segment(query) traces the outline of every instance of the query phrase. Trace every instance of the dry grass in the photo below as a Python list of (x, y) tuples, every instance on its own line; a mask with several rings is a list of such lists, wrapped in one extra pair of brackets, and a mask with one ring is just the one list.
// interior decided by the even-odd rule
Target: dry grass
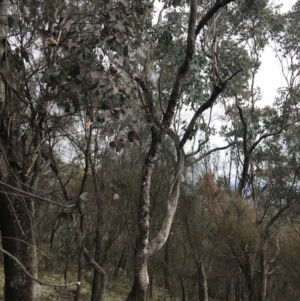
[[(43, 286), (43, 301), (72, 301), (74, 297), (74, 293), (77, 287), (71, 287), (63, 288), (57, 287)], [(130, 289), (130, 284), (120, 280), (114, 280), (116, 281), (109, 280), (107, 291), (105, 297), (105, 301), (121, 301), (125, 300), (127, 296)], [(146, 299), (153, 301), (178, 301), (181, 299), (178, 297), (172, 297), (162, 288), (157, 287), (153, 291), (153, 295), (151, 300), (149, 297)], [(43, 270), (40, 274), (40, 279), (47, 282), (60, 284), (64, 283), (63, 277), (61, 273), (47, 271), (47, 273), (43, 273)], [(83, 281), (81, 289), (81, 301), (86, 301), (90, 300), (91, 285), (88, 281)], [(0, 262), (0, 300), (3, 300), (3, 293), (4, 279), (3, 262)], [(76, 282), (76, 278), (73, 276), (71, 274), (68, 280), (70, 282)]]
[[(61, 288), (55, 287), (43, 286), (43, 301), (72, 301), (74, 297), (74, 292), (76, 287)], [(119, 284), (110, 282), (105, 297), (105, 301), (121, 301), (125, 300), (129, 291), (128, 286), (123, 287)], [(175, 299), (166, 294), (165, 290), (161, 289), (158, 289), (153, 291), (153, 298), (150, 300), (171, 301), (176, 301), (180, 299)], [(90, 300), (90, 295), (91, 287), (89, 283), (83, 281), (81, 291), (81, 301), (86, 301)], [(53, 283), (63, 283), (63, 277), (59, 274), (52, 273), (51, 277), (49, 272), (46, 276), (42, 277), (42, 280)], [(0, 300), (3, 300), (3, 290), (4, 280), (3, 265), (0, 265)], [(76, 281), (70, 277), (69, 281)]]

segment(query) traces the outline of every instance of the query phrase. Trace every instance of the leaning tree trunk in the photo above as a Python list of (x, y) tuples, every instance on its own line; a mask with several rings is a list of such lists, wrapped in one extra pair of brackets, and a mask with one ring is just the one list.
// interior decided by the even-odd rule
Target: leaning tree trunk
[[(142, 199), (147, 201), (140, 203), (140, 207), (138, 213), (138, 218), (140, 229), (140, 235), (138, 239), (134, 265), (134, 284), (130, 293), (126, 301), (143, 301), (145, 298), (149, 284), (148, 265), (148, 259), (163, 247), (168, 238), (178, 202), (180, 191), (180, 187), (182, 175), (182, 171), (184, 170), (184, 151), (177, 149), (177, 160), (176, 169), (167, 202), (167, 209), (160, 229), (157, 235), (153, 239), (149, 241), (149, 218), (150, 190), (144, 191), (142, 190)], [(148, 173), (143, 179), (147, 180), (151, 179), (151, 175)], [(146, 162), (146, 168), (150, 165)]]
[[(145, 81), (138, 76), (133, 76), (143, 92), (142, 99), (147, 101), (145, 114), (146, 113), (149, 124), (152, 124), (151, 129), (151, 145), (143, 167), (141, 178), (141, 193), (138, 202), (137, 222), (139, 229), (134, 266), (134, 285), (126, 301), (143, 301), (146, 295), (149, 283), (149, 278), (147, 268), (148, 259), (155, 253), (160, 250), (167, 240), (176, 210), (179, 196), (181, 179), (184, 168), (184, 147), (193, 132), (198, 119), (202, 113), (211, 107), (225, 88), (228, 81), (234, 77), (239, 71), (238, 71), (224, 82), (215, 85), (210, 96), (196, 111), (189, 123), (181, 139), (170, 129), (176, 107), (180, 99), (182, 92), (182, 83), (188, 72), (194, 54), (196, 38), (201, 30), (219, 9), (234, 1), (230, 0), (217, 1), (200, 20), (196, 27), (197, 11), (198, 4), (196, 0), (192, 0), (190, 6), (190, 13), (187, 34), (187, 42), (186, 53), (183, 61), (178, 68), (166, 109), (161, 124), (157, 118), (152, 95)], [(167, 132), (174, 141), (175, 147), (177, 154), (177, 162), (176, 171), (170, 188), (170, 192), (167, 201), (167, 209), (160, 230), (154, 239), (149, 241), (149, 220), (151, 181), (153, 172), (164, 138)]]

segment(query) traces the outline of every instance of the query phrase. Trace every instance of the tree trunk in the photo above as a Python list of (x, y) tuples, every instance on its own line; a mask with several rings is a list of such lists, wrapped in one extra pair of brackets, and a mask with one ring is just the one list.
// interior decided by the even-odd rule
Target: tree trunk
[(149, 285), (149, 281), (148, 270), (147, 265), (148, 259), (143, 248), (139, 250), (137, 250), (134, 266), (134, 273), (135, 275), (134, 280), (134, 284), (126, 300), (127, 301), (144, 301), (146, 296), (147, 290)]
[(150, 293), (149, 291), (150, 295), (150, 299), (154, 298), (153, 297), (153, 286), (155, 281), (153, 276), (151, 276), (150, 279)]
[[(248, 297), (249, 301), (255, 301), (259, 300), (258, 296), (257, 287), (255, 279), (255, 273), (253, 265), (253, 258), (251, 261), (251, 256), (246, 252), (245, 251), (245, 256), (244, 263), (240, 263), (240, 267), (246, 280), (248, 293)], [(241, 279), (240, 282), (242, 283)]]
[(227, 287), (226, 296), (226, 301), (231, 301), (231, 280), (230, 280)]
[(170, 291), (170, 274), (169, 257), (170, 239), (168, 239), (166, 243), (164, 258), (164, 274), (165, 288), (169, 293)]
[[(0, 228), (2, 235), (2, 246), (4, 250), (16, 257), (31, 275), (37, 278), (37, 264), (34, 229), (33, 214), (34, 205), (30, 199), (11, 194), (9, 195), (1, 191), (0, 196), (1, 211), (0, 209)], [(29, 278), (23, 271), (18, 263), (14, 260), (6, 255), (4, 255), (5, 291), (4, 301), (35, 301), (40, 299), (41, 293), (41, 286)], [(17, 188), (22, 189), (21, 181), (16, 180), (19, 175), (13, 175), (13, 169), (9, 164), (8, 160), (10, 152), (9, 136), (10, 132), (7, 119), (12, 117), (6, 115), (5, 107), (9, 101), (7, 98), (7, 88), (5, 79), (2, 75), (0, 78), (0, 181)], [(8, 5), (8, 0), (0, 0), (0, 57), (2, 58), (8, 47), (7, 43)], [(7, 60), (2, 60), (0, 64), (5, 64)]]
[(266, 300), (267, 290), (267, 281), (269, 265), (265, 258), (266, 248), (266, 242), (264, 241), (262, 245), (261, 252), (261, 271), (260, 288), (260, 292), (259, 301), (264, 301)]
[(101, 279), (101, 285), (98, 292), (97, 299), (98, 297), (97, 301), (101, 301), (104, 299), (105, 291), (106, 290), (108, 277), (103, 268), (101, 268), (99, 264), (94, 260), (85, 247), (83, 247), (83, 252), (86, 259), (90, 266), (100, 275)]
[(254, 282), (254, 279), (252, 279), (250, 284), (248, 284), (248, 291), (249, 297), (249, 301), (256, 301), (258, 300), (257, 295), (256, 286)]
[[(99, 301), (101, 300), (100, 297), (102, 295), (101, 288), (101, 284), (103, 280), (100, 273), (97, 272), (97, 270), (94, 270), (94, 275), (92, 285), (92, 292), (91, 301)], [(97, 229), (95, 239), (95, 250), (94, 259), (96, 263), (100, 265), (101, 244), (101, 236), (100, 231), (101, 230)], [(98, 226), (99, 228), (99, 223)]]
[(207, 281), (207, 277), (204, 266), (202, 262), (200, 262), (200, 265), (198, 270), (199, 282), (199, 301), (208, 301), (208, 290)]
[(116, 277), (117, 277), (118, 273), (120, 270), (121, 269), (125, 270), (126, 260), (127, 255), (126, 252), (127, 252), (125, 247), (124, 249), (123, 247), (123, 251), (122, 249), (121, 255), (119, 259), (118, 264), (116, 263), (115, 267), (115, 271), (113, 276)]
[(185, 289), (183, 281), (182, 276), (180, 276), (180, 282), (181, 286), (182, 296), (181, 300), (184, 301), (186, 300), (186, 296)]
[[(235, 301), (240, 301), (239, 294), (239, 278), (237, 278), (235, 285)], [(249, 299), (250, 301), (250, 298)]]
[[(35, 243), (35, 239), (33, 229), (31, 210), (31, 201), (13, 196), (9, 197), (2, 193), (0, 197), (1, 208), (0, 213), (0, 218), (1, 222), (0, 227), (2, 234), (2, 246), (4, 250), (10, 253), (18, 259), (23, 264), (26, 269), (33, 277), (37, 278), (37, 263)], [(17, 262), (5, 255), (4, 254), (5, 292), (5, 301), (33, 301), (40, 300), (41, 294), (41, 286), (32, 280), (26, 275)]]

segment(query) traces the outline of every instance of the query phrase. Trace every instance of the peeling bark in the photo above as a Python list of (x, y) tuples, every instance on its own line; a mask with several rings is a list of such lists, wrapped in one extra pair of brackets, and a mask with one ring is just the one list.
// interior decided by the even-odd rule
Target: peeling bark
[(140, 199), (139, 199), (137, 216), (139, 231), (139, 235), (137, 241), (136, 253), (134, 265), (134, 283), (131, 291), (126, 301), (141, 301), (145, 299), (146, 294), (149, 284), (149, 278), (147, 268), (147, 262), (150, 257), (163, 247), (168, 237), (176, 210), (179, 196), (182, 173), (184, 169), (184, 163), (185, 155), (183, 149), (192, 132), (198, 117), (206, 110), (211, 107), (225, 87), (227, 83), (232, 77), (214, 87), (211, 96), (197, 111), (189, 124), (187, 129), (181, 141), (176, 141), (175, 145), (177, 152), (177, 160), (175, 173), (168, 198), (166, 212), (160, 230), (156, 236), (149, 242), (149, 217), (150, 197), (151, 181), (155, 163), (158, 159), (158, 155), (164, 138), (170, 128), (176, 106), (178, 104), (182, 90), (182, 83), (189, 69), (194, 54), (196, 37), (204, 26), (213, 16), (219, 9), (234, 0), (229, 0), (219, 1), (203, 16), (196, 29), (197, 7), (197, 0), (192, 0), (190, 7), (190, 14), (188, 26), (187, 46), (184, 60), (178, 68), (172, 91), (169, 98), (167, 107), (161, 124), (155, 119), (152, 98), (151, 94), (145, 83), (139, 78), (134, 78), (139, 84), (148, 102), (147, 113), (148, 120), (152, 122), (151, 133), (151, 145), (142, 170)]

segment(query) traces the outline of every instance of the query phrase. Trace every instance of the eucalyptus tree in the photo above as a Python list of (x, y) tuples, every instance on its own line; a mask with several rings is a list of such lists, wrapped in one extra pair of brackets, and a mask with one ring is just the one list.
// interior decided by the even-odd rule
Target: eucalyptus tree
[(239, 141), (235, 150), (233, 159), (236, 165), (235, 169), (236, 175), (235, 180), (227, 179), (229, 183), (235, 182), (237, 193), (246, 200), (252, 203), (256, 213), (255, 222), (260, 234), (260, 241), (258, 246), (252, 249), (252, 256), (248, 248), (248, 261), (247, 265), (252, 267), (252, 271), (244, 269), (245, 264), (242, 257), (236, 257), (247, 280), (250, 300), (266, 300), (267, 296), (270, 268), (275, 266), (280, 250), (278, 238), (281, 219), (297, 205), (297, 190), (299, 173), (297, 162), (292, 160), (294, 151), (286, 143), (284, 137), (290, 136), (292, 129), (297, 128), (299, 119), (295, 110), (297, 106), (294, 96), (297, 77), (294, 71), (295, 62), (288, 66), (289, 74), (285, 74), (288, 88), (282, 88), (273, 105), (263, 107), (258, 105), (262, 97), (260, 88), (255, 86), (254, 81), (259, 63), (259, 54), (268, 41), (266, 34), (262, 35), (256, 34), (267, 30), (268, 35), (276, 44), (276, 52), (281, 63), (285, 55), (293, 56), (293, 49), (288, 41), (293, 40), (292, 35), (291, 17), (297, 5), (291, 11), (284, 15), (261, 8), (256, 12), (261, 16), (250, 24), (251, 31), (243, 31), (249, 34), (247, 38), (252, 61), (251, 74), (251, 84), (249, 89), (241, 89), (237, 86), (232, 89), (234, 100), (233, 105), (227, 108), (227, 114), (231, 121), (231, 130), (225, 129), (226, 135), (235, 135)]
[[(264, 139), (277, 136), (295, 120), (291, 115), (288, 119), (273, 109), (256, 110), (255, 104), (260, 92), (254, 90), (254, 78), (259, 66), (259, 55), (268, 40), (269, 26), (275, 19), (273, 9), (266, 0), (253, 1), (233, 0), (201, 1), (165, 1), (156, 25), (152, 25), (154, 13), (153, 3), (148, 1), (108, 1), (102, 0), (62, 1), (28, 1), (24, 2), (3, 0), (1, 4), (1, 104), (0, 169), (2, 250), (5, 254), (6, 300), (35, 300), (39, 298), (35, 283), (45, 284), (37, 278), (35, 238), (35, 205), (37, 201), (50, 202), (65, 209), (76, 208), (76, 224), (67, 210), (66, 217), (77, 237), (79, 253), (77, 292), (74, 300), (79, 300), (84, 256), (95, 271), (92, 300), (103, 298), (107, 276), (101, 265), (100, 246), (96, 243), (94, 259), (85, 245), (86, 237), (87, 192), (94, 196), (97, 209), (96, 242), (100, 242), (103, 234), (101, 226), (104, 195), (99, 176), (102, 167), (108, 168), (101, 156), (109, 155), (116, 165), (130, 156), (124, 150), (130, 143), (140, 148), (144, 162), (139, 168), (139, 195), (136, 200), (137, 213), (134, 219), (137, 233), (134, 263), (134, 283), (127, 300), (143, 300), (149, 285), (148, 260), (163, 247), (168, 238), (178, 203), (183, 173), (188, 167), (220, 148), (210, 149), (205, 148), (214, 130), (210, 111), (220, 96), (232, 127), (224, 130), (228, 143), (224, 148), (236, 145), (237, 169), (242, 169), (238, 187), (239, 194), (243, 197), (246, 188), (255, 186), (249, 176), (253, 165), (254, 151)], [(175, 158), (173, 164), (167, 165), (168, 194), (164, 189), (160, 196), (165, 198), (166, 210), (161, 218), (160, 229), (150, 233), (151, 207), (153, 203), (153, 184), (160, 169), (162, 147), (169, 147), (170, 157)], [(78, 190), (72, 198), (59, 163), (66, 155), (83, 166)], [(38, 185), (40, 177), (47, 167), (51, 169), (58, 181), (62, 202), (56, 202), (44, 197)], [(188, 141), (200, 138), (197, 149), (186, 154)], [(67, 146), (69, 150), (60, 155), (59, 149)], [(233, 98), (235, 106), (230, 107), (227, 102)], [(108, 181), (110, 188), (117, 189), (116, 184)], [(188, 115), (182, 112), (190, 109)], [(253, 80), (248, 88), (248, 80)], [(262, 128), (269, 130), (263, 134)]]
[[(199, 63), (204, 70), (206, 63), (213, 68), (211, 74), (213, 79), (204, 91), (200, 98), (202, 102), (193, 104), (195, 109), (190, 121), (180, 134), (174, 132), (171, 126), (175, 113), (176, 107), (181, 107), (185, 99), (183, 91), (186, 87), (192, 67), (196, 64), (193, 59), (200, 45), (196, 41), (199, 34), (208, 22), (215, 24), (212, 20), (219, 10), (234, 1), (218, 1), (210, 5), (198, 5), (197, 1), (191, 1), (188, 11), (184, 11), (184, 5), (181, 12), (173, 11), (173, 18), (188, 13), (188, 20), (183, 20), (186, 29), (182, 29), (181, 33), (184, 37), (175, 41), (179, 46), (175, 51), (174, 57), (167, 57), (171, 63), (175, 60), (176, 50), (180, 51), (177, 59), (178, 63), (172, 68), (174, 73), (172, 82), (157, 93), (152, 92), (147, 61), (142, 66), (141, 74), (133, 74), (134, 78), (138, 83), (143, 94), (141, 96), (143, 102), (147, 120), (149, 124), (149, 137), (151, 134), (151, 144), (142, 170), (140, 199), (139, 197), (137, 218), (139, 229), (139, 234), (137, 242), (134, 269), (134, 284), (127, 300), (143, 300), (149, 284), (149, 280), (147, 268), (148, 259), (156, 253), (165, 243), (168, 237), (176, 209), (180, 192), (180, 186), (186, 158), (184, 147), (188, 141), (197, 130), (197, 124), (201, 114), (211, 107), (223, 91), (230, 80), (239, 73), (240, 69), (231, 70), (224, 78), (223, 72), (219, 71), (216, 60), (216, 52), (212, 52), (210, 59)], [(152, 176), (161, 146), (167, 134), (173, 139), (177, 157), (174, 169), (174, 176), (171, 182), (168, 198), (166, 200), (166, 212), (161, 224), (161, 228), (154, 237), (149, 238), (149, 210), (151, 202), (150, 196)], [(160, 37), (167, 44), (172, 45), (172, 26), (169, 31), (165, 30)], [(164, 72), (159, 63), (159, 59), (155, 57), (149, 60), (153, 66)], [(188, 155), (190, 157), (198, 153), (205, 142), (199, 144), (198, 150)], [(161, 98), (163, 92), (166, 96), (164, 106)], [(161, 118), (157, 111), (163, 111)], [(162, 73), (159, 79), (163, 79)], [(160, 80), (158, 85), (162, 87)], [(181, 49), (182, 44), (186, 46)], [(198, 22), (198, 15), (201, 15)]]
[[(83, 151), (85, 155), (84, 172), (76, 200), (85, 201), (86, 195), (85, 191), (88, 177), (93, 125), (101, 127), (101, 117), (98, 109), (129, 106), (135, 97), (130, 84), (126, 83), (118, 71), (106, 62), (105, 53), (112, 52), (116, 57), (127, 56), (132, 37), (138, 30), (140, 16), (135, 11), (141, 4), (100, 1), (79, 1), (75, 3), (63, 1), (0, 1), (1, 15), (1, 135), (0, 139), (1, 153), (1, 211), (0, 226), (2, 237), (2, 252), (4, 252), (5, 288), (5, 300), (38, 300), (41, 295), (40, 284), (45, 285), (37, 276), (37, 259), (35, 243), (35, 207), (37, 200), (68, 209), (71, 196), (68, 192), (64, 178), (60, 176), (56, 158), (59, 147), (64, 144), (62, 137), (69, 137), (77, 126), (81, 116), (86, 143), (77, 149), (79, 153)], [(40, 177), (47, 167), (51, 167), (59, 181), (64, 201), (60, 202), (53, 201), (41, 196), (48, 192), (38, 186)], [(99, 273), (103, 272), (81, 244), (81, 255), (85, 254), (90, 263)], [(83, 232), (84, 221), (82, 213), (79, 233)], [(78, 299), (80, 290), (79, 277), (77, 295)], [(116, 156), (115, 152), (112, 148), (111, 153)]]

